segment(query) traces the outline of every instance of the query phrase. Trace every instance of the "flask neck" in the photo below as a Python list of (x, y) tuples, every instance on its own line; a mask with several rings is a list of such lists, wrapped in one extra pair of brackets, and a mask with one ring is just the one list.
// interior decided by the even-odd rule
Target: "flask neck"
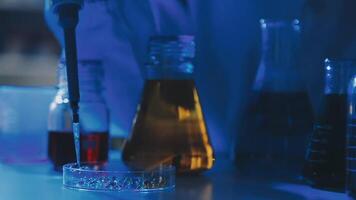
[(295, 62), (296, 52), (299, 48), (300, 25), (298, 20), (288, 21), (281, 21), (261, 20), (262, 42), (262, 60), (266, 62), (270, 62), (274, 68), (286, 68)]
[(267, 90), (277, 92), (297, 92), (305, 90), (297, 65), (299, 46), (300, 26), (298, 20), (288, 21), (261, 20), (262, 41), (261, 56), (260, 63), (255, 82), (254, 89), (257, 90)]
[(102, 64), (103, 63), (99, 60), (82, 60), (78, 62), (79, 83), (80, 87), (81, 102), (82, 101), (83, 102), (102, 101), (103, 103), (104, 99), (102, 93), (104, 89), (102, 81), (103, 81), (104, 77), (104, 72)]
[(56, 99), (57, 103), (67, 103), (69, 102), (68, 85), (67, 81), (66, 68), (65, 61), (63, 60), (61, 60), (58, 65), (57, 70), (57, 78), (58, 82), (57, 86), (58, 90), (57, 89)]
[(192, 78), (194, 67), (192, 62), (195, 55), (195, 45), (193, 36), (155, 36), (150, 39), (149, 46), (149, 52), (147, 61), (146, 66), (146, 73), (147, 79), (188, 79)]
[(325, 61), (325, 84), (324, 93), (327, 94), (346, 94), (350, 80), (351, 80), (353, 75), (356, 73), (356, 62), (352, 61), (338, 61), (327, 59)]

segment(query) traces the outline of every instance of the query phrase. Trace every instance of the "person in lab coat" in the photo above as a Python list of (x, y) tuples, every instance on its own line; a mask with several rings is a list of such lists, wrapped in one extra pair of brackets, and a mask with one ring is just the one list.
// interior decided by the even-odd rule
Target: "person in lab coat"
[[(125, 24), (121, 23), (114, 24), (111, 14), (108, 1), (85, 1), (83, 9), (79, 12), (79, 23), (77, 27), (77, 38), (78, 60), (95, 59), (101, 60), (103, 64), (105, 73), (104, 91), (107, 105), (110, 111), (110, 120), (111, 122), (110, 133), (115, 136), (122, 137), (127, 137), (131, 126), (131, 123), (135, 113), (136, 107), (140, 97), (140, 92), (143, 82), (143, 76), (132, 50), (132, 46), (127, 38), (126, 33), (119, 31), (115, 33), (114, 28), (119, 29), (124, 29)], [(63, 48), (64, 43), (63, 34), (61, 29), (57, 23), (57, 15), (53, 13), (50, 7), (50, 0), (45, 0), (45, 10), (44, 14), (48, 25)]]
[[(259, 0), (224, 0), (220, 1), (194, 0), (150, 0), (144, 1), (122, 0), (103, 0), (101, 1), (88, 1), (80, 12), (80, 21), (77, 34), (78, 52), (79, 59), (103, 59), (106, 72), (106, 85), (107, 103), (110, 109), (112, 125), (111, 132), (115, 135), (127, 136), (130, 132), (131, 124), (139, 100), (144, 78), (144, 64), (149, 36), (154, 35), (169, 35), (186, 34), (195, 35), (197, 47), (195, 67), (195, 76), (212, 142), (217, 152), (234, 152), (234, 142), (237, 131), (238, 122), (242, 117), (241, 113), (248, 99), (248, 94), (252, 87), (259, 61), (260, 45), (260, 31), (259, 18), (286, 19), (301, 18), (303, 29), (302, 37), (303, 55), (301, 68), (305, 71), (304, 77), (308, 86), (313, 107), (317, 107), (320, 90), (323, 81), (322, 68), (322, 62), (325, 57), (335, 54), (345, 54), (355, 37), (355, 14), (350, 11), (355, 8), (354, 0), (296, 0), (292, 1), (276, 0), (267, 1)], [(61, 32), (56, 25), (55, 17), (47, 6), (45, 14), (48, 23), (52, 30), (57, 36), (58, 40), (62, 41)], [(350, 52), (355, 55), (355, 50)]]

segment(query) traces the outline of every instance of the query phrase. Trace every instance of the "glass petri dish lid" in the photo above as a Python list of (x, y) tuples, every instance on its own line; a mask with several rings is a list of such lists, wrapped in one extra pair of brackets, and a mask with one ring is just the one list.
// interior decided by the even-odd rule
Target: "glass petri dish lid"
[(126, 191), (145, 192), (173, 189), (175, 186), (175, 166), (162, 164), (150, 169), (134, 169), (128, 167), (118, 161), (116, 162), (110, 162), (105, 164), (99, 163), (81, 163), (80, 167), (75, 163), (67, 164), (63, 166), (63, 184), (65, 188), (82, 190), (97, 191), (120, 192)]

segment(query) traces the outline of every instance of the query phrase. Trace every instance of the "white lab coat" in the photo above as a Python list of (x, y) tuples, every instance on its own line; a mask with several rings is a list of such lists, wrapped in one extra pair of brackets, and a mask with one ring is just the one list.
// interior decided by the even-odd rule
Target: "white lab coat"
[[(267, 1), (263, 0), (193, 0), (189, 1), (179, 0), (109, 0), (88, 2), (80, 13), (80, 22), (77, 35), (78, 41), (78, 59), (93, 58), (104, 59), (106, 75), (107, 102), (111, 112), (112, 134), (128, 136), (143, 83), (144, 62), (147, 48), (147, 42), (150, 35), (165, 34), (194, 34), (196, 38), (197, 49), (195, 67), (196, 80), (213, 146), (217, 152), (227, 152), (233, 148), (238, 123), (242, 109), (248, 99), (248, 94), (251, 87), (258, 64), (260, 34), (259, 19), (263, 17), (270, 18), (287, 18), (291, 19), (297, 17), (303, 0), (288, 1), (282, 0)], [(54, 17), (47, 12), (45, 17), (61, 42), (61, 32), (55, 27)]]

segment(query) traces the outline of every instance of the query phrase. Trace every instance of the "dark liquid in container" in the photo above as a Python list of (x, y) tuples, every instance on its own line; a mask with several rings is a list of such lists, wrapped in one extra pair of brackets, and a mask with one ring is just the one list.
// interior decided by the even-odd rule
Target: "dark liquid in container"
[[(51, 160), (56, 170), (61, 170), (61, 168), (64, 164), (76, 162), (75, 148), (74, 143), (73, 132), (67, 132), (49, 131), (48, 154), (49, 159)], [(108, 132), (95, 132), (89, 133), (81, 134), (80, 139), (80, 157), (81, 162), (106, 162), (108, 158)]]
[(147, 80), (145, 85), (141, 102), (139, 106), (130, 140), (125, 145), (123, 153), (123, 158), (126, 164), (134, 168), (148, 169), (156, 167), (163, 163), (175, 165), (178, 173), (185, 173), (198, 172), (212, 168), (214, 160), (213, 151), (208, 134), (195, 84), (193, 80)]
[(347, 134), (347, 157), (346, 161), (347, 167), (346, 165), (347, 172), (346, 170), (347, 176), (347, 184), (346, 188), (349, 195), (353, 197), (353, 199), (356, 199), (356, 119), (349, 119)]
[(346, 94), (328, 94), (325, 95), (323, 104), (316, 122), (314, 126), (314, 130), (309, 144), (306, 156), (306, 161), (303, 172), (304, 178), (313, 186), (322, 188), (337, 189), (344, 190), (346, 173), (345, 171), (345, 167), (346, 159), (345, 161), (346, 130), (347, 108), (347, 98)]
[(313, 118), (312, 109), (306, 92), (264, 92), (254, 93), (249, 104), (244, 113), (241, 126), (241, 130), (238, 134), (239, 138), (236, 153), (236, 159), (238, 167), (247, 167), (252, 165), (261, 167), (267, 169), (273, 168), (277, 171), (284, 168), (277, 166), (282, 163), (287, 163), (292, 160), (301, 161), (304, 159), (305, 148), (308, 136), (312, 130)]

